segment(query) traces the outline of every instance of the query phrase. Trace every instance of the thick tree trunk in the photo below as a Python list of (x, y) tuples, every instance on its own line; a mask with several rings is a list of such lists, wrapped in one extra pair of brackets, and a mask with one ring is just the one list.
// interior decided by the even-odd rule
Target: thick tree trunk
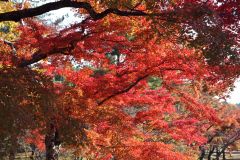
[(11, 151), (9, 155), (9, 160), (15, 160), (15, 153)]
[(16, 139), (17, 135), (13, 135), (15, 134), (11, 135), (11, 144), (9, 152), (9, 157), (8, 155), (9, 160), (14, 160), (15, 158), (15, 157), (17, 150), (18, 146), (17, 141), (17, 137)]
[(49, 130), (47, 132), (45, 139), (46, 155), (46, 160), (58, 160), (58, 148), (60, 144), (59, 138), (59, 134), (57, 129), (56, 128), (54, 124), (50, 124)]

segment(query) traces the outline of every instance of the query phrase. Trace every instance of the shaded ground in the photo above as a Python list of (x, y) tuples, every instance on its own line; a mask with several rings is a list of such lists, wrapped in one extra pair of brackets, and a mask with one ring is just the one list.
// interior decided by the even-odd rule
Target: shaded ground
[[(229, 152), (226, 152), (226, 159), (229, 160), (240, 160), (240, 151), (233, 151), (232, 154), (232, 156), (230, 156)], [(31, 153), (29, 152), (30, 153), (25, 153), (17, 154), (16, 158), (14, 159), (19, 160), (31, 160), (30, 155), (31, 157)], [(71, 157), (65, 157), (61, 156), (60, 155), (59, 160), (72, 160), (75, 158)], [(42, 160), (42, 157), (38, 157), (40, 158), (36, 158), (33, 160)], [(215, 156), (213, 154), (212, 159), (213, 160), (214, 160)], [(222, 160), (222, 158), (220, 159)]]
[(226, 156), (227, 160), (240, 160), (240, 151), (234, 151), (232, 152), (232, 156), (231, 158), (228, 152), (227, 151)]
[[(232, 150), (231, 155), (231, 157), (229, 152), (226, 152), (226, 160), (240, 160), (240, 151), (233, 151)], [(212, 159), (214, 160), (215, 157), (213, 153)], [(222, 160), (222, 156), (220, 159)]]

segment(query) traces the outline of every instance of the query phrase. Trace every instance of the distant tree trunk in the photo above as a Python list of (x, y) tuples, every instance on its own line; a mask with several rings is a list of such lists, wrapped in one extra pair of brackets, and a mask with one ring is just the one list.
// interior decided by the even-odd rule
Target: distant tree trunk
[(220, 156), (218, 148), (216, 148), (216, 160), (219, 160)]
[(33, 160), (34, 160), (34, 151), (31, 151), (30, 159)]
[(45, 138), (46, 155), (46, 160), (58, 160), (58, 146), (60, 145), (59, 134), (57, 129), (53, 123), (51, 123), (48, 130), (46, 135)]
[(17, 135), (13, 135), (15, 134), (11, 135), (10, 140), (11, 138), (11, 144), (9, 152), (9, 158), (8, 156), (9, 160), (14, 160), (15, 159), (16, 151), (18, 146), (17, 141), (17, 137), (16, 139)]
[(217, 146), (216, 151), (216, 160), (220, 160), (220, 157), (222, 153)]
[(223, 160), (226, 160), (226, 156), (225, 151), (224, 149), (222, 153), (223, 153)]
[(213, 145), (212, 148), (211, 146), (209, 152), (208, 156), (208, 160), (211, 160), (211, 157), (214, 152), (215, 148)]
[(30, 159), (33, 160), (34, 160), (34, 159), (36, 148), (35, 144), (32, 143), (31, 145), (30, 143), (31, 153)]
[(200, 151), (200, 153), (199, 160), (203, 160), (205, 156), (206, 152), (204, 146), (203, 145), (199, 147)]
[(220, 160), (221, 155), (223, 155), (223, 160), (226, 160), (225, 151), (225, 149), (224, 149), (220, 150), (221, 151), (217, 150), (216, 159), (216, 160)]
[(10, 151), (9, 156), (9, 160), (14, 160), (15, 158), (15, 152), (14, 151)]

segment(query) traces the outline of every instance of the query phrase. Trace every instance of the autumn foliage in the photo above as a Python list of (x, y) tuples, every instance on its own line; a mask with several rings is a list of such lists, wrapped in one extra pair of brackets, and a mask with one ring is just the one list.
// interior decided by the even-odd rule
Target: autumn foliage
[[(19, 35), (13, 40), (3, 38), (1, 44), (0, 77), (1, 83), (0, 114), (4, 113), (1, 117), (0, 138), (5, 139), (9, 137), (34, 144), (42, 151), (46, 150), (46, 159), (57, 159), (57, 153), (71, 151), (78, 157), (107, 160), (114, 159), (129, 160), (180, 160), (197, 159), (199, 155), (199, 146), (207, 145), (209, 136), (228, 123), (227, 118), (222, 118), (222, 105), (215, 97), (225, 98), (225, 94), (239, 75), (239, 11), (239, 1), (209, 1), (205, 2), (185, 0), (171, 1), (143, 1), (107, 0), (71, 1), (66, 0), (52, 3), (58, 6), (79, 8), (75, 12), (84, 16), (82, 21), (60, 30), (57, 26), (46, 24), (33, 16), (42, 14), (41, 9), (33, 10), (27, 4), (25, 10), (19, 9), (19, 3), (15, 8), (16, 12), (5, 11), (0, 16), (1, 21), (10, 20), (17, 21), (22, 20), (21, 24), (10, 26), (16, 29), (5, 33)], [(17, 147), (12, 147), (7, 153), (17, 152)], [(9, 125), (9, 123), (17, 125), (4, 128), (3, 124)], [(11, 17), (14, 13), (19, 13), (20, 17)], [(53, 7), (50, 2), (48, 8)], [(213, 125), (215, 129), (209, 130)], [(3, 14), (9, 14), (8, 18)], [(6, 117), (11, 118), (7, 122)]]

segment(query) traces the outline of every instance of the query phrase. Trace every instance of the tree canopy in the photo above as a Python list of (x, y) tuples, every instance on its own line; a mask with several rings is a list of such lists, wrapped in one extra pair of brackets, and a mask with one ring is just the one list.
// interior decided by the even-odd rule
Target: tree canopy
[[(5, 127), (0, 125), (0, 138), (7, 139), (23, 139), (27, 143), (33, 143), (45, 150), (47, 160), (56, 160), (61, 149), (60, 144), (66, 151), (71, 151), (77, 156), (92, 159), (124, 159), (141, 160), (151, 159), (178, 160), (197, 159), (200, 147), (208, 144), (208, 132), (216, 130), (209, 128), (222, 126), (226, 123), (220, 114), (222, 110), (222, 105), (215, 97), (224, 98), (226, 91), (233, 86), (233, 82), (238, 78), (240, 73), (239, 62), (239, 23), (239, 2), (235, 0), (224, 1), (220, 0), (154, 0), (150, 1), (144, 0), (61, 0), (32, 7), (30, 1), (25, 1), (21, 3), (5, 1), (0, 3), (0, 30), (1, 34), (0, 65), (1, 91), (1, 113), (5, 113), (0, 120), (1, 124), (17, 124), (13, 127)], [(71, 6), (78, 17), (82, 15), (82, 20), (68, 27), (59, 30), (57, 23), (46, 23), (38, 16), (51, 11)], [(12, 129), (19, 130), (11, 137)], [(26, 132), (29, 136), (25, 137), (21, 134)], [(11, 114), (9, 122), (5, 120)], [(29, 119), (37, 122), (32, 124)], [(31, 138), (35, 136), (44, 138)]]

